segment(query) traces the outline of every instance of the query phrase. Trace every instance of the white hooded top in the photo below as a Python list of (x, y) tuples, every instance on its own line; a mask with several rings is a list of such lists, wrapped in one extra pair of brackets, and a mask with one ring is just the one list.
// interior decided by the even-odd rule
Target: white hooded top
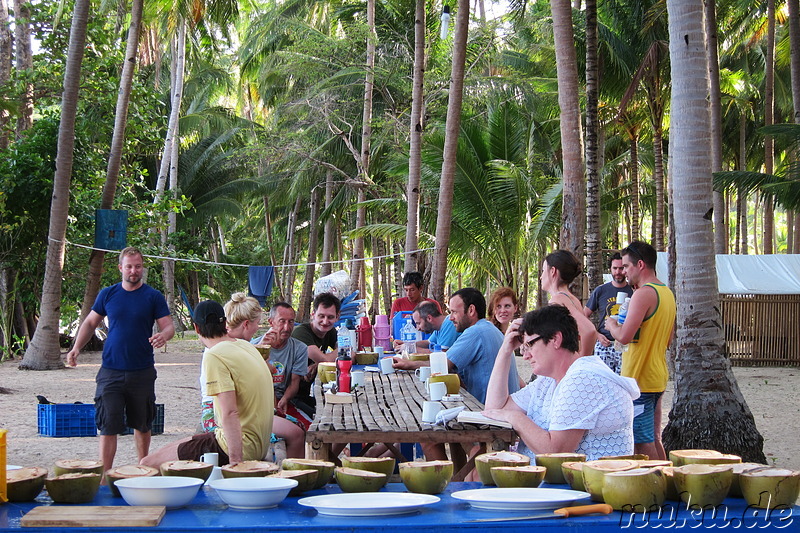
[[(578, 359), (572, 364), (561, 381), (557, 383), (553, 378), (541, 376), (524, 388), (510, 396), (533, 422), (547, 431), (577, 429), (587, 430), (574, 453), (585, 453), (589, 461), (603, 456), (626, 455), (633, 453), (633, 431), (632, 426), (634, 415), (633, 400), (639, 397), (640, 392), (635, 380), (617, 375), (597, 356), (586, 356)], [(517, 451), (534, 458), (535, 454), (521, 441)]]

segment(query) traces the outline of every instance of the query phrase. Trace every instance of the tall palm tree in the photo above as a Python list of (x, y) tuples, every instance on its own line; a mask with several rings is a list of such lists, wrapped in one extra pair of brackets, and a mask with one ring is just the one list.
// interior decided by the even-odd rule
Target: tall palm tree
[(61, 290), (69, 200), (69, 196), (73, 159), (75, 120), (78, 103), (82, 62), (84, 54), (90, 0), (75, 0), (63, 87), (61, 116), (58, 138), (58, 147), (52, 197), (46, 261), (41, 303), (41, 315), (35, 333), (20, 365), (21, 369), (43, 370), (63, 368), (63, 363), (60, 356), (59, 329), (61, 302)]
[[(128, 109), (136, 64), (143, 9), (143, 0), (132, 0), (130, 23), (115, 112), (115, 120), (107, 168), (106, 177), (101, 198), (100, 209), (111, 209), (116, 192), (123, 152), (128, 115)], [(89, 269), (83, 302), (79, 319), (81, 323), (89, 313), (99, 290), (105, 252), (93, 249), (89, 263)]]
[(561, 110), (561, 142), (563, 178), (563, 194), (562, 223), (559, 247), (572, 251), (578, 257), (582, 257), (585, 231), (585, 209), (586, 201), (581, 120), (581, 111), (579, 99), (579, 86), (572, 17), (572, 8), (569, 0), (550, 0), (552, 14), (557, 67), (559, 103)]
[(436, 232), (436, 247), (431, 279), (429, 286), (429, 294), (438, 301), (444, 301), (447, 254), (450, 238), (453, 207), (453, 185), (456, 169), (456, 161), (461, 119), (468, 29), (470, 14), (470, 0), (459, 0), (458, 5), (453, 43), (453, 52), (451, 78), (447, 107), (446, 133), (439, 191)]
[(671, 151), (682, 155), (672, 158), (674, 221), (676, 260), (677, 342), (675, 370), (675, 398), (663, 441), (666, 449), (709, 448), (739, 455), (746, 461), (764, 462), (763, 441), (734, 377), (730, 361), (725, 354), (713, 249), (713, 225), (707, 214), (712, 205), (711, 171), (707, 148), (710, 140), (706, 43), (704, 32), (702, 0), (667, 0), (669, 19), (671, 75), (672, 80)]

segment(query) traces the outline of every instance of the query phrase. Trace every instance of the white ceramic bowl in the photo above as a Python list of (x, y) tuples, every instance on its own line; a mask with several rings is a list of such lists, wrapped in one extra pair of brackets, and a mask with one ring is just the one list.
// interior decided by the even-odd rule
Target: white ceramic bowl
[(203, 484), (203, 480), (191, 477), (175, 476), (154, 476), (133, 478), (116, 481), (115, 485), (119, 490), (125, 502), (132, 506), (143, 505), (148, 506), (163, 505), (170, 509), (180, 508), (191, 502), (195, 497), (199, 489)]
[(211, 481), (209, 485), (216, 490), (221, 499), (232, 508), (243, 509), (262, 509), (275, 507), (286, 498), (291, 489), (298, 485), (298, 480), (269, 477), (243, 477), (239, 478), (219, 479)]

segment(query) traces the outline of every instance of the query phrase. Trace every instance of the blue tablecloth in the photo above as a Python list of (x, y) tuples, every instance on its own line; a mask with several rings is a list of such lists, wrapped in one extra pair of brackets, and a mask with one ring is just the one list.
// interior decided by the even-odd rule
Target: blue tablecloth
[[(152, 528), (125, 528), (124, 531), (203, 531), (293, 533), (309, 528), (327, 532), (370, 533), (411, 530), (417, 533), (449, 533), (459, 531), (501, 531), (505, 533), (530, 532), (531, 527), (546, 528), (549, 533), (597, 533), (654, 528), (680, 530), (717, 529), (751, 531), (800, 531), (800, 507), (767, 513), (763, 510), (748, 508), (742, 499), (729, 498), (714, 511), (690, 511), (676, 502), (669, 502), (661, 517), (654, 513), (647, 515), (616, 512), (606, 516), (587, 516), (561, 519), (551, 518), (529, 521), (470, 523), (465, 521), (480, 518), (534, 515), (541, 511), (490, 511), (473, 509), (467, 504), (450, 496), (453, 491), (483, 487), (478, 483), (451, 483), (440, 497), (441, 501), (412, 514), (369, 518), (324, 516), (298, 504), (298, 497), (288, 497), (278, 508), (263, 510), (243, 510), (229, 509), (211, 488), (202, 488), (193, 502), (185, 508), (167, 511), (159, 526)], [(54, 505), (44, 493), (37, 502), (25, 504), (0, 504), (0, 531), (20, 530), (20, 518), (36, 505)], [(125, 505), (124, 500), (112, 497), (106, 486), (90, 505)], [(332, 484), (321, 490), (309, 492), (306, 496), (340, 492), (337, 486)], [(405, 486), (395, 483), (387, 486), (387, 491), (404, 492)], [(87, 528), (50, 528), (40, 530), (52, 532), (59, 529), (69, 529), (76, 532), (86, 532)], [(109, 528), (90, 528), (90, 532), (113, 531)], [(40, 528), (24, 528), (25, 531), (35, 531)], [(351, 497), (357, 500), (358, 492)]]

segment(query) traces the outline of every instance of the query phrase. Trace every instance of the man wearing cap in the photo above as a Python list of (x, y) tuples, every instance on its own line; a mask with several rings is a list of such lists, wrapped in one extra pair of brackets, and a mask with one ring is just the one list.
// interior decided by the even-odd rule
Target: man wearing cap
[(202, 433), (169, 444), (141, 460), (141, 464), (157, 467), (164, 462), (174, 460), (197, 460), (205, 453), (218, 453), (220, 465), (235, 464), (243, 461), (263, 459), (269, 449), (274, 407), (274, 395), (271, 375), (260, 353), (247, 341), (228, 337), (224, 311), (219, 303), (210, 300), (202, 302), (195, 307), (193, 319), (196, 331), (207, 350), (203, 359), (203, 369), (206, 380), (205, 386), (207, 394), (214, 397), (214, 415), (218, 425), (213, 433)]
[[(126, 426), (133, 429), (138, 458), (142, 460), (149, 452), (152, 422), (155, 416), (155, 389), (156, 373), (153, 348), (162, 348), (174, 335), (174, 327), (168, 306), (162, 294), (143, 282), (143, 256), (137, 248), (128, 247), (120, 252), (118, 267), (123, 281), (100, 291), (91, 310), (78, 331), (73, 348), (67, 355), (67, 365), (75, 367), (81, 349), (90, 339), (104, 318), (108, 317), (108, 336), (104, 344), (101, 365), (96, 377), (95, 410), (95, 422), (100, 431), (99, 452), (105, 470), (112, 468), (117, 446), (117, 435), (126, 431)], [(159, 332), (153, 334), (153, 324), (158, 324)]]

